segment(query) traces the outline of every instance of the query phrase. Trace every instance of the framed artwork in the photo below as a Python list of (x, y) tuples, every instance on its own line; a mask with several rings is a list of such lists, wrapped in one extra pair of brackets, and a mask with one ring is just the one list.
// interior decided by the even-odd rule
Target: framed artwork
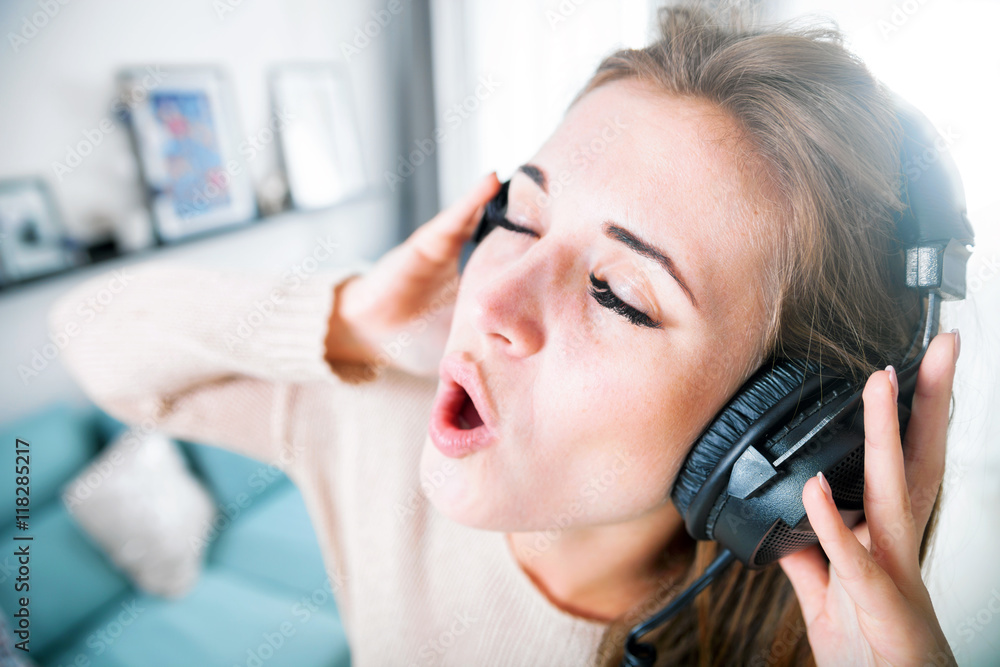
[(146, 68), (120, 71), (118, 79), (123, 99), (132, 100), (127, 113), (133, 144), (147, 192), (147, 199), (158, 241), (168, 243), (222, 228), (245, 224), (259, 217), (251, 176), (238, 150), (238, 132), (232, 92), (228, 80), (219, 69), (211, 67), (165, 68), (154, 86), (147, 86)]
[(272, 68), (269, 79), (273, 116), (282, 121), (278, 124), (281, 160), (287, 178), (290, 202), (293, 208), (310, 210), (326, 208), (359, 195), (369, 189), (359, 132), (356, 111), (346, 70), (342, 66), (331, 64), (286, 64)]
[(62, 271), (86, 263), (84, 253), (65, 236), (63, 226), (51, 192), (45, 181), (39, 178), (0, 179), (0, 284), (7, 285)]

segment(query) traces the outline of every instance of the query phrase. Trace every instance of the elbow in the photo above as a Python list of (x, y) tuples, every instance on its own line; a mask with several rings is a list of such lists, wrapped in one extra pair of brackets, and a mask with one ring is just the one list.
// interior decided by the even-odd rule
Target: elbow
[(147, 268), (127, 268), (101, 273), (75, 285), (56, 299), (48, 310), (46, 322), (50, 339), (61, 348), (60, 361), (72, 379), (94, 403), (113, 416), (124, 421), (142, 420), (158, 411), (158, 399), (148, 395), (144, 398), (138, 376), (143, 368), (141, 341), (130, 323), (136, 320), (143, 299), (141, 286), (150, 276)]

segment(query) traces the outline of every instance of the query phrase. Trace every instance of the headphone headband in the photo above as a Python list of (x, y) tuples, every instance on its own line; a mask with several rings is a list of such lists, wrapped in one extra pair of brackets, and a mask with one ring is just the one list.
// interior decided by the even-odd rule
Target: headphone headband
[(896, 93), (888, 91), (895, 105), (897, 118), (903, 131), (900, 155), (902, 176), (901, 197), (907, 208), (896, 217), (897, 235), (906, 248), (906, 284), (912, 288), (937, 290), (943, 300), (965, 299), (966, 264), (971, 252), (966, 246), (974, 244), (974, 232), (967, 217), (964, 189), (956, 165), (946, 150), (948, 143), (938, 132), (926, 116)]

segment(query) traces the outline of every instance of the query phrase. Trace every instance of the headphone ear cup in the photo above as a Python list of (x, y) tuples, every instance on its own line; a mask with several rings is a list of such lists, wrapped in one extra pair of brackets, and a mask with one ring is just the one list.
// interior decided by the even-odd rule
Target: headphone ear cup
[(756, 484), (752, 472), (744, 463), (741, 470), (731, 469), (727, 488), (717, 493), (713, 486), (712, 508), (704, 523), (705, 532), (752, 569), (762, 568), (785, 556), (818, 542), (801, 501), (803, 486), (821, 470), (831, 488), (835, 504), (847, 526), (852, 528), (863, 516), (864, 468), (864, 429), (861, 397), (864, 385), (842, 383), (836, 388), (814, 397), (791, 419), (756, 447), (763, 457), (774, 462), (784, 459), (779, 472), (758, 489), (749, 492)]
[(496, 227), (498, 221), (502, 220), (506, 215), (508, 199), (508, 194), (510, 179), (502, 183), (498, 191), (485, 207), (483, 215), (478, 224), (476, 229), (471, 238), (471, 241), (474, 246), (478, 245), (492, 229)]
[(731, 450), (745, 432), (766, 412), (791, 393), (800, 389), (806, 376), (820, 373), (834, 375), (815, 362), (804, 363), (800, 360), (780, 359), (762, 365), (741, 387), (713, 419), (696, 441), (682, 465), (672, 489), (671, 497), (679, 512), (686, 518), (693, 500), (725, 454)]

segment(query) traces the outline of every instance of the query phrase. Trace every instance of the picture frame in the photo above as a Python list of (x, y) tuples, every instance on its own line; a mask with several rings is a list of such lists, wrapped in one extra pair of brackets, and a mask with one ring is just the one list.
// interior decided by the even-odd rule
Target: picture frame
[(0, 286), (7, 286), (71, 269), (87, 262), (79, 246), (65, 236), (64, 226), (51, 190), (45, 180), (36, 176), (0, 180)]
[(118, 85), (123, 99), (131, 100), (127, 113), (130, 134), (144, 184), (155, 235), (159, 244), (167, 244), (227, 228), (249, 224), (260, 216), (251, 176), (238, 148), (238, 125), (232, 89), (228, 78), (220, 68), (209, 66), (158, 67), (160, 81), (149, 87), (146, 68), (127, 68), (118, 73)]
[(279, 126), (280, 161), (287, 180), (289, 201), (292, 208), (306, 210), (324, 209), (359, 196), (370, 190), (359, 129), (358, 115), (347, 70), (341, 65), (331, 63), (287, 63), (274, 66), (269, 70), (269, 86), (273, 115), (284, 120)]

